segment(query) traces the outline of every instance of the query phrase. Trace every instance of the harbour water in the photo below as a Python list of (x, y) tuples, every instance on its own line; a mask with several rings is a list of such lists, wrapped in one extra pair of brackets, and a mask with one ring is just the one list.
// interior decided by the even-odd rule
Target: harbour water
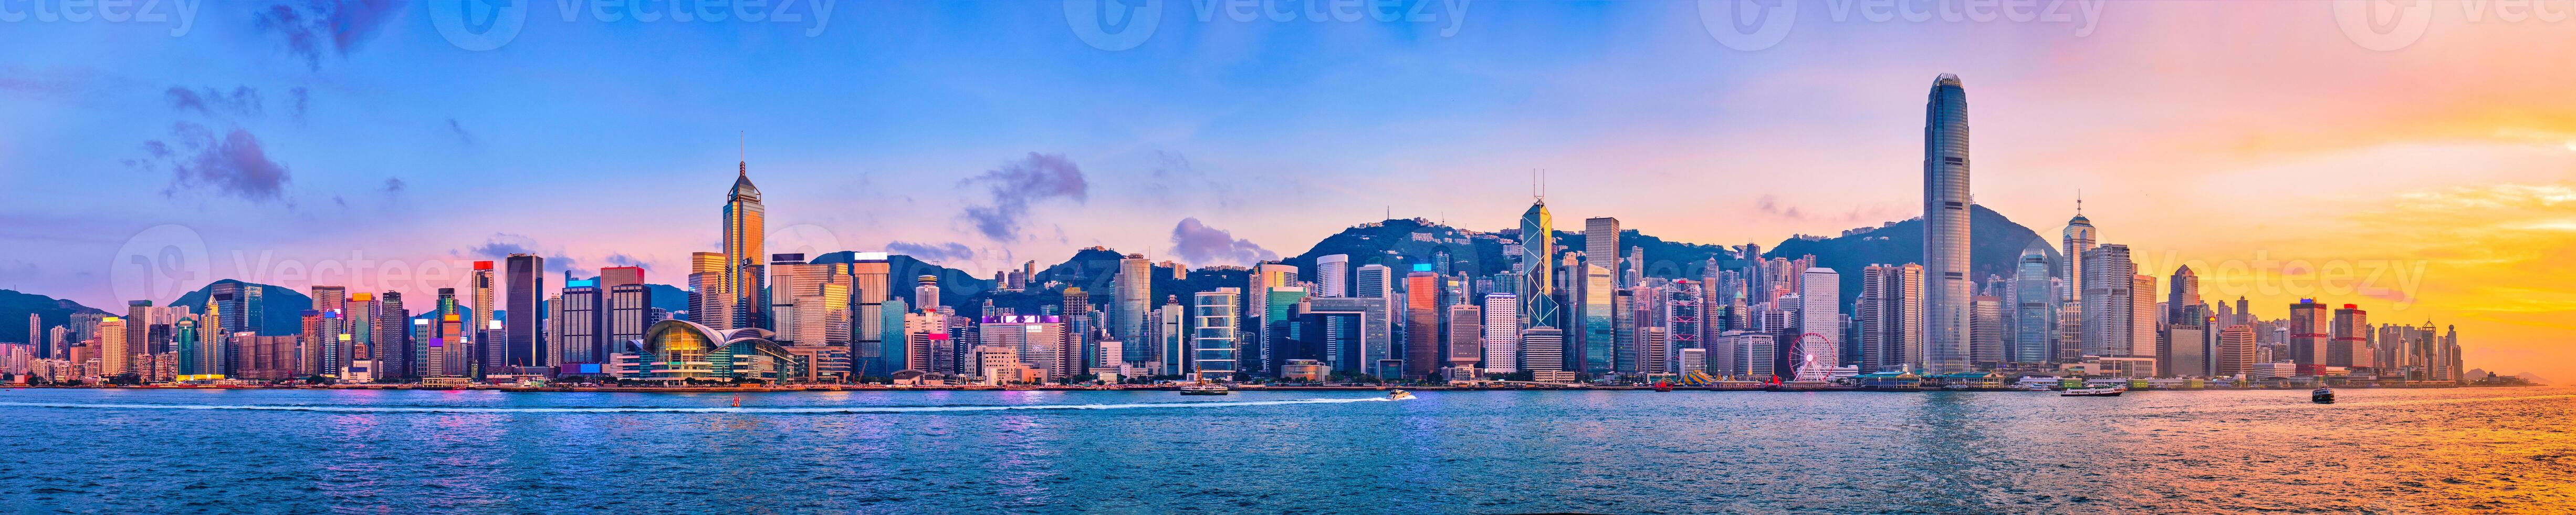
[(517, 393), (482, 391), (131, 390), (0, 389), (0, 505), (10, 512), (698, 513), (702, 512), (1033, 513), (1863, 513), (2570, 512), (2576, 501), (2576, 387), (2342, 391), (2338, 404), (2309, 404), (2306, 391), (2150, 391), (2106, 399), (2019, 392), (1858, 393), (1658, 392), (1426, 392), (1403, 402), (1364, 392), (1243, 392), (1221, 397), (1182, 397), (1169, 392), (879, 392), (745, 394), (738, 409), (729, 394)]

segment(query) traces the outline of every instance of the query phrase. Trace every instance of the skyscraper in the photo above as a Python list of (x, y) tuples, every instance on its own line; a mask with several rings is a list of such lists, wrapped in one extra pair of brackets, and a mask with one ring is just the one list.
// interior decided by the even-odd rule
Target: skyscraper
[(1320, 297), (1348, 297), (1351, 267), (1348, 254), (1334, 254), (1315, 258), (1315, 277)]
[(1596, 265), (1587, 259), (1581, 263), (1572, 265), (1573, 296), (1578, 308), (1574, 332), (1576, 356), (1570, 356), (1568, 362), (1582, 366), (1578, 370), (1595, 378), (1600, 378), (1616, 372), (1616, 351), (1617, 337), (1614, 274), (1602, 266), (1616, 261), (1611, 259)]
[(2089, 351), (2094, 347), (2084, 340), (2091, 335), (2082, 329), (2083, 321), (2090, 318), (2082, 314), (2087, 304), (2085, 293), (2091, 285), (2088, 281), (2091, 273), (2088, 269), (2087, 261), (2097, 242), (2097, 230), (2081, 212), (2081, 201), (2079, 197), (2076, 215), (2071, 218), (2062, 233), (2061, 251), (2064, 260), (2060, 277), (2064, 284), (2059, 315), (2059, 355), (2054, 358), (2066, 359)]
[(691, 272), (687, 279), (689, 320), (716, 330), (734, 329), (731, 303), (733, 299), (729, 287), (729, 267), (724, 254), (715, 252), (696, 252), (691, 254)]
[[(504, 305), (506, 319), (503, 323), (506, 341), (485, 345), (505, 348), (503, 359), (496, 363), (487, 363), (483, 373), (520, 373), (515, 367), (542, 367), (550, 364), (546, 343), (539, 338), (541, 301), (544, 291), (544, 261), (542, 257), (528, 254), (512, 254), (506, 258), (508, 271), (506, 298)], [(477, 306), (478, 314), (488, 307)]]
[(1805, 270), (1801, 282), (1799, 314), (1802, 335), (1790, 335), (1798, 354), (1792, 357), (1793, 366), (1799, 366), (1795, 378), (1802, 381), (1827, 381), (1830, 369), (1840, 364), (1841, 316), (1841, 302), (1839, 294), (1839, 274), (1832, 269), (1818, 267)]
[(726, 259), (726, 280), (729, 298), (726, 304), (731, 308), (734, 321), (731, 325), (737, 328), (768, 328), (764, 281), (763, 258), (765, 210), (759, 189), (747, 179), (747, 160), (738, 164), (738, 177), (729, 191), (727, 202), (722, 209), (724, 254)]
[(1442, 334), (1440, 324), (1438, 274), (1428, 269), (1429, 265), (1420, 265), (1406, 277), (1405, 307), (1406, 330), (1403, 377), (1407, 379), (1418, 379), (1430, 376), (1441, 363), (1440, 341)]
[(1237, 344), (1240, 290), (1232, 287), (1222, 287), (1212, 291), (1195, 293), (1194, 297), (1191, 351), (1193, 364), (1200, 380), (1227, 381), (1237, 378)]
[(2202, 300), (2199, 294), (2199, 281), (2196, 273), (2187, 264), (2179, 267), (2169, 276), (2168, 295), (2165, 302), (2168, 307), (2167, 323), (2181, 323), (2187, 318), (2196, 319), (2202, 316), (2187, 314), (2186, 306), (2202, 305)]
[(1943, 73), (1936, 78), (1929, 95), (1925, 131), (1924, 192), (1927, 340), (1931, 374), (1968, 371), (1969, 316), (1975, 283), (1968, 277), (1970, 262), (1970, 176), (1968, 115), (1964, 91), (1958, 76)]
[(2040, 364), (2053, 359), (2057, 327), (2055, 319), (2060, 295), (2052, 289), (2051, 267), (2048, 260), (2047, 245), (2043, 240), (2034, 240), (2019, 257), (2013, 286), (2016, 304), (2014, 311), (2013, 334), (2006, 358), (2010, 362), (2026, 364)]
[(1554, 240), (1551, 217), (1541, 197), (1521, 216), (1519, 229), (1524, 252), (1521, 263), (1522, 293), (1522, 325), (1529, 328), (1557, 327), (1559, 323), (1554, 270), (1557, 265), (1554, 259)]
[(1856, 319), (1861, 330), (1864, 370), (1871, 372), (1906, 370), (1922, 371), (1924, 366), (1923, 269), (1919, 264), (1873, 265), (1863, 268), (1863, 281)]
[(1449, 326), (1446, 332), (1446, 366), (1451, 371), (1451, 380), (1472, 380), (1484, 346), (1481, 308), (1472, 304), (1461, 304), (1448, 307)]
[(2134, 351), (2136, 329), (2136, 297), (2133, 293), (2135, 272), (2128, 248), (2124, 245), (2102, 245), (2088, 251), (2083, 259), (2085, 268), (2083, 303), (2083, 335), (2084, 355), (2112, 357), (2140, 355)]
[(1113, 281), (1113, 299), (1109, 310), (1111, 335), (1118, 341), (1126, 343), (1117, 359), (1125, 363), (1140, 364), (1149, 360), (1153, 346), (1145, 345), (1153, 270), (1151, 262), (1141, 254), (1129, 254), (1118, 262), (1119, 269)]
[(1611, 217), (1586, 218), (1584, 235), (1586, 262), (1599, 266), (1610, 271), (1614, 277), (1623, 276), (1620, 235), (1621, 227), (1620, 221)]
[(2257, 338), (2253, 327), (2249, 325), (2236, 325), (2220, 330), (2218, 348), (2216, 359), (2217, 368), (2214, 372), (2215, 377), (2245, 377), (2251, 373), (2253, 366), (2257, 361)]
[(2352, 304), (2346, 304), (2333, 312), (2330, 341), (2327, 346), (2325, 364), (2329, 366), (2356, 367), (2367, 367), (2372, 360), (2368, 339), (2368, 323), (2367, 312)]
[(1519, 326), (1518, 296), (1511, 293), (1491, 293), (1486, 295), (1483, 310), (1484, 348), (1483, 360), (1484, 366), (1489, 372), (1504, 373), (1516, 372), (1521, 368), (1518, 360), (1518, 339), (1523, 328)]

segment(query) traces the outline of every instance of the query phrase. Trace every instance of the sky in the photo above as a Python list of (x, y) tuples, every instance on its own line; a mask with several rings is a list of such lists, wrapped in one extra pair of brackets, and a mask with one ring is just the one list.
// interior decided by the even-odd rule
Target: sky
[(1536, 169), (1557, 220), (1607, 216), (1667, 241), (1770, 245), (1794, 234), (1831, 234), (1919, 215), (1923, 101), (1936, 74), (1958, 73), (1969, 92), (1974, 199), (2053, 239), (2081, 200), (2103, 242), (2129, 245), (2149, 274), (2192, 265), (2210, 299), (2248, 298), (2269, 319), (2303, 296), (2369, 310), (2373, 321), (2458, 326), (2470, 366), (2576, 381), (2576, 106), (2574, 0), (2503, 2), (1809, 0), (1600, 2), (1185, 0), (919, 2), (801, 1), (735, 6), (708, 1), (362, 2), (154, 1), (145, 13), (94, 13), (78, 2), (0, 0), (0, 79), (0, 287), (108, 306), (139, 297), (164, 302), (216, 278), (422, 294), (460, 282), (469, 261), (528, 251), (586, 277), (600, 266), (643, 265), (651, 282), (679, 283), (690, 252), (719, 250), (719, 208), (740, 162), (765, 193), (772, 251), (892, 250), (979, 274), (1096, 245), (1204, 266), (1296, 254), (1330, 233), (1392, 214), (1487, 230), (1508, 228), (1531, 200)]

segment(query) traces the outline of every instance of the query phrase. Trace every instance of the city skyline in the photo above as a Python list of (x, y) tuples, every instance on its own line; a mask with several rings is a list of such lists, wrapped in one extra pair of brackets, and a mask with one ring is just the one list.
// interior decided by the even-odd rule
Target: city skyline
[[(1264, 249), (1276, 255), (1386, 210), (1481, 230), (1508, 228), (1530, 167), (1553, 172), (1549, 206), (1564, 220), (1615, 216), (1633, 229), (1673, 241), (1763, 244), (1910, 217), (1911, 86), (1934, 72), (1960, 72), (1980, 86), (1979, 200), (2045, 236), (2083, 190), (2103, 242), (2136, 248), (2140, 274), (2158, 274), (2183, 264), (2308, 260), (2315, 278), (2335, 262), (2414, 274), (2420, 288), (2306, 294), (2384, 308), (2378, 320), (2478, 321), (2474, 362), (2572, 362), (2562, 344), (2571, 326), (2565, 285), (2542, 256), (2569, 249), (2564, 101), (2502, 93), (2493, 103), (2405, 113), (2353, 100), (2459, 91), (2441, 83), (2388, 81), (2391, 91), (2329, 92), (2323, 106), (2294, 103), (2257, 110), (2298, 124), (2244, 120), (2196, 110), (2162, 115), (2087, 105), (2102, 97), (2172, 104), (2176, 97), (1992, 64), (1907, 63), (1900, 54), (1827, 78), (1781, 63), (1834, 49), (1798, 38), (1769, 53), (1683, 46), (1695, 27), (1659, 27), (1638, 39), (1573, 51), (1607, 53), (1610, 47), (1747, 58), (1750, 71), (1739, 77), (1644, 74), (1612, 64), (1621, 77), (1663, 78), (1645, 103), (1584, 105), (1608, 113), (1622, 106), (1694, 104), (1688, 86), (1719, 92), (1743, 122), (1688, 121), (1679, 115), (1592, 118), (1575, 112), (1507, 118), (1517, 128), (1552, 119), (1634, 138), (1577, 140), (1577, 145), (1522, 145), (1578, 132), (1458, 131), (1415, 156), (1386, 144), (1365, 156), (1294, 159), (1238, 136), (1082, 139), (1040, 134), (1086, 124), (1066, 118), (1115, 112), (1157, 113), (1149, 104), (1037, 110), (1047, 120), (927, 149), (883, 152), (887, 144), (809, 123), (762, 123), (795, 101), (866, 110), (871, 102), (817, 102), (813, 94), (714, 108), (697, 137), (545, 136), (543, 123), (455, 105), (453, 113), (402, 112), (443, 133), (388, 122), (374, 126), (328, 110), (367, 97), (362, 88), (320, 87), (402, 77), (384, 68), (411, 56), (489, 67), (557, 47), (543, 38), (500, 55), (455, 54), (416, 12), (389, 12), (384, 27), (357, 44), (308, 56), (280, 50), (269, 61), (187, 79), (33, 57), (10, 70), (8, 170), (74, 170), (130, 175), (145, 187), (78, 191), (81, 181), (33, 173), (10, 173), (6, 185), (31, 197), (83, 199), (7, 210), (1, 237), (15, 248), (61, 249), (8, 256), (1, 288), (72, 298), (96, 308), (136, 299), (117, 299), (109, 260), (119, 246), (162, 224), (183, 225), (205, 239), (218, 271), (243, 267), (230, 254), (340, 260), (354, 250), (379, 259), (456, 262), (504, 258), (488, 251), (521, 250), (544, 255), (555, 269), (640, 264), (676, 285), (689, 253), (718, 250), (704, 230), (703, 178), (720, 176), (720, 162), (745, 161), (794, 185), (772, 193), (770, 227), (818, 227), (843, 247), (827, 250), (892, 250), (894, 241), (918, 245), (911, 254), (980, 274), (1093, 244), (1196, 264), (1247, 264)], [(176, 122), (223, 134), (240, 127), (288, 174), (272, 190), (255, 183), (182, 181), (149, 185), (172, 171), (133, 169), (145, 140), (185, 146)], [(1400, 121), (1407, 113), (1362, 116), (1316, 100), (1241, 107), (1251, 114), (1287, 114), (1295, 128), (1266, 136), (1325, 134)], [(2253, 75), (2281, 80), (2399, 73), (2426, 53), (2505, 46), (2518, 29), (2480, 33), (2476, 42), (2432, 38), (2386, 63), (2327, 71), (2299, 67)], [(2250, 289), (2213, 269), (2203, 294), (2215, 298), (2249, 295), (2266, 317), (2303, 295)], [(465, 159), (410, 166), (371, 163), (383, 150), (445, 140)], [(2135, 44), (2109, 19), (2061, 59), (2120, 62), (2114, 43)], [(956, 7), (992, 26), (1029, 26), (1031, 36), (1065, 38), (1063, 27), (1003, 7)], [(1209, 34), (1166, 34), (1138, 49), (1167, 57), (1179, 43), (1209, 41), (1232, 31), (1308, 36), (1302, 28), (1208, 26)], [(2207, 124), (2229, 133), (2200, 141), (2100, 137), (2112, 126), (2147, 120), (2132, 136)], [(1749, 102), (1855, 101), (1821, 126)], [(1567, 7), (1489, 6), (1492, 17), (1470, 20), (1463, 39)], [(2381, 62), (2334, 36), (2299, 40), (2299, 51), (2343, 64)], [(657, 199), (637, 207), (586, 207), (612, 216), (580, 217), (558, 206), (564, 193)], [(2141, 155), (2217, 162), (2216, 171), (2121, 168)], [(2295, 90), (2232, 84), (2244, 89), (2209, 104), (2291, 99)], [(1633, 185), (1678, 182), (1722, 201), (1639, 194)], [(199, 29), (237, 32), (235, 46), (274, 49), (271, 34), (212, 22)], [(2313, 22), (2294, 29), (2333, 32), (2293, 7), (2240, 7), (2254, 15)], [(617, 41), (589, 25), (529, 37)], [(1212, 79), (1192, 93), (1225, 96), (1265, 90)], [(1606, 85), (1521, 84), (1521, 93), (1563, 95)], [(1223, 234), (1222, 244), (1175, 253), (1173, 237)], [(74, 123), (93, 111), (147, 114), (127, 123)], [(2195, 6), (2135, 7), (2149, 19), (2186, 18)], [(1760, 79), (1790, 78), (1825, 94), (1783, 93)], [(1616, 156), (1626, 150), (1719, 145), (1722, 150)], [(1369, 48), (1422, 55), (1439, 47), (1378, 41)], [(1769, 170), (1809, 170), (1839, 180), (1826, 187)], [(643, 110), (597, 119), (626, 121), (688, 119)], [(1574, 8), (1575, 14), (1619, 18), (1637, 7)], [(1075, 61), (1114, 64), (1130, 54), (1065, 54)], [(583, 178), (631, 165), (631, 182)], [(324, 134), (355, 133), (346, 150), (326, 148)], [(1943, 38), (1939, 28), (1915, 28), (1896, 40)], [(1457, 80), (1457, 72), (1415, 71), (1420, 81)], [(1563, 69), (1542, 57), (1516, 63), (1526, 69)], [(35, 26), (40, 38), (90, 27)], [(2316, 192), (2292, 196), (2262, 194), (2291, 184)], [(2541, 84), (2487, 67), (2503, 84)], [(1299, 62), (1265, 54), (1243, 57), (1261, 65)], [(549, 100), (598, 115), (592, 101)], [(1468, 194), (1429, 196), (1406, 193), (1436, 187)], [(1638, 134), (1642, 128), (1689, 127), (1678, 134)], [(1378, 132), (1378, 136), (1443, 134), (1443, 130)], [(2222, 31), (2202, 48), (2243, 39)], [(266, 92), (245, 105), (236, 86)], [(2287, 58), (2260, 52), (2229, 64)], [(602, 142), (646, 139), (659, 149)], [(594, 168), (558, 167), (569, 160), (596, 160)], [(1464, 122), (1417, 112), (1426, 124)], [(2343, 180), (2300, 179), (2333, 169)], [(157, 60), (198, 50), (157, 49)], [(435, 292), (409, 287), (406, 295), (431, 300)]]

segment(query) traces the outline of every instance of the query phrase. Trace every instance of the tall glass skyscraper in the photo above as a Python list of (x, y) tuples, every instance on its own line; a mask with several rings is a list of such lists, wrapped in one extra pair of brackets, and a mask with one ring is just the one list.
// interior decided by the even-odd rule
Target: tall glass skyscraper
[(2019, 257), (2014, 283), (2016, 301), (2013, 339), (2005, 359), (2016, 363), (2033, 364), (2050, 360), (2054, 354), (2052, 340), (2058, 329), (2054, 317), (2057, 310), (2057, 293), (2051, 290), (2051, 269), (2047, 252), (2048, 248), (2044, 241), (2035, 239)]
[(1926, 280), (1929, 284), (1926, 306), (1927, 314), (1929, 374), (1968, 371), (1969, 315), (1975, 284), (1968, 276), (1970, 265), (1970, 177), (1968, 116), (1964, 90), (1958, 77), (1949, 73), (1938, 76), (1929, 93), (1925, 131), (1924, 190)]
[(729, 192), (727, 202), (723, 209), (723, 243), (726, 262), (728, 304), (736, 328), (768, 328), (764, 282), (765, 276), (763, 256), (765, 211), (760, 192), (747, 177), (747, 161), (738, 163), (738, 177)]
[(1552, 218), (1541, 198), (1523, 214), (1520, 220), (1521, 241), (1524, 249), (1521, 273), (1523, 287), (1521, 308), (1523, 327), (1558, 327), (1558, 307), (1555, 295), (1553, 250), (1555, 243), (1552, 231)]

